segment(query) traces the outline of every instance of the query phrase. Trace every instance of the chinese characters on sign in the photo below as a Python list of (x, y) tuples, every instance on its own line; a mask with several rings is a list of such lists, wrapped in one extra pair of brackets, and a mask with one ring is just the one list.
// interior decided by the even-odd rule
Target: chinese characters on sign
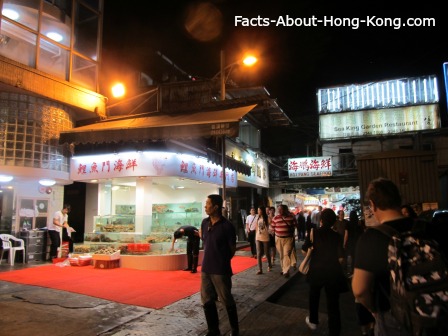
[(249, 149), (242, 150), (242, 149), (229, 142), (228, 141), (226, 145), (228, 150), (227, 154), (234, 159), (243, 163), (251, 167), (251, 172), (250, 176), (238, 172), (238, 181), (242, 181), (256, 185), (262, 187), (269, 188), (269, 174), (267, 161), (259, 156), (256, 152), (254, 152)]
[[(222, 176), (223, 172), (220, 166), (210, 163), (204, 158), (186, 155), (179, 155), (170, 153), (154, 152), (137, 153), (129, 152), (116, 155), (103, 155), (95, 156), (75, 157), (71, 159), (71, 179), (75, 181), (79, 181), (95, 179), (108, 179), (121, 177), (140, 176), (177, 176), (220, 185), (222, 182)], [(236, 187), (237, 183), (237, 175), (235, 171), (230, 170), (226, 170), (226, 180), (230, 187)]]
[(327, 157), (310, 157), (300, 158), (288, 159), (288, 170), (289, 178), (309, 177), (324, 176), (332, 176), (332, 166), (331, 157), (329, 156)]
[(229, 123), (219, 123), (215, 124), (212, 124), (211, 127), (211, 135), (230, 135), (231, 133), (231, 128)]
[[(125, 169), (126, 170), (130, 169), (134, 170), (137, 166), (137, 159), (133, 158), (134, 159), (127, 159), (126, 164), (122, 159), (118, 159), (113, 162), (113, 171), (120, 172)], [(99, 173), (98, 168), (98, 162), (94, 161), (89, 164), (80, 163), (77, 170), (79, 175), (92, 174)], [(100, 163), (101, 171), (104, 172), (110, 172), (111, 168), (111, 160), (105, 160)], [(87, 167), (90, 166), (90, 169)]]

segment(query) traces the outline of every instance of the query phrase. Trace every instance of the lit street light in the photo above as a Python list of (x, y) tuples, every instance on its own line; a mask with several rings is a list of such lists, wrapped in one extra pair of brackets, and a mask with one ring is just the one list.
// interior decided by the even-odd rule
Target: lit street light
[[(225, 63), (225, 57), (224, 52), (225, 51), (221, 50), (220, 57), (220, 72), (212, 78), (216, 78), (219, 74), (220, 78), (221, 90), (221, 100), (225, 100), (226, 92), (226, 84), (227, 80), (231, 73), (235, 65), (243, 64), (245, 66), (250, 67), (254, 65), (258, 60), (255, 56), (251, 55), (247, 55), (244, 59), (234, 62), (226, 66)], [(227, 71), (227, 76), (226, 74)]]
[(112, 93), (113, 97), (118, 98), (124, 96), (125, 92), (125, 88), (123, 84), (122, 83), (118, 83), (114, 85), (111, 90), (112, 90)]
[[(239, 60), (230, 64), (226, 66), (225, 63), (225, 57), (224, 52), (225, 51), (221, 50), (220, 55), (220, 72), (219, 72), (221, 88), (221, 99), (223, 102), (226, 98), (226, 85), (227, 79), (232, 71), (234, 66), (240, 64), (247, 66), (253, 66), (257, 62), (257, 58), (252, 55), (247, 55), (243, 60)], [(222, 135), (221, 139), (222, 145), (221, 153), (222, 157), (222, 163), (221, 161), (222, 169), (222, 197), (224, 202), (223, 205), (225, 209), (227, 216), (226, 193), (226, 176), (225, 172), (226, 166), (226, 149), (225, 144), (226, 136)], [(218, 74), (213, 77), (216, 78)], [(227, 70), (227, 75), (225, 74)]]

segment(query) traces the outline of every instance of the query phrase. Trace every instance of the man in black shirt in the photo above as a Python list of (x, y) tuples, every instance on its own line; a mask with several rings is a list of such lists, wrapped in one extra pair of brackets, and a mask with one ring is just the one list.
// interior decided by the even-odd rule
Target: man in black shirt
[[(402, 336), (409, 335), (391, 314), (389, 299), (390, 288), (388, 262), (388, 253), (389, 237), (378, 230), (369, 229), (362, 234), (357, 243), (355, 265), (352, 286), (353, 293), (357, 301), (367, 308), (374, 316), (376, 321), (375, 328), (375, 335), (398, 335)], [(400, 232), (409, 231), (413, 226), (413, 219), (404, 217), (401, 213), (401, 197), (397, 186), (390, 180), (383, 178), (379, 178), (370, 182), (365, 197), (365, 201), (379, 225), (388, 225)]]
[(182, 226), (174, 232), (172, 243), (170, 251), (174, 251), (174, 245), (176, 240), (185, 236), (188, 238), (187, 245), (187, 253), (188, 267), (183, 271), (191, 271), (191, 273), (197, 273), (198, 260), (199, 256), (200, 238), (199, 231), (197, 227), (191, 226)]

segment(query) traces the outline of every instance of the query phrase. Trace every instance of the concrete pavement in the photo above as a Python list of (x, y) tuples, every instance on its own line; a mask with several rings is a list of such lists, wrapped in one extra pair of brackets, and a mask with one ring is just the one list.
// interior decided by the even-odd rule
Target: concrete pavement
[[(26, 336), (31, 335), (50, 335), (55, 336), (78, 335), (128, 336), (135, 335), (168, 335), (172, 336), (197, 335), (206, 335), (207, 328), (198, 293), (158, 310), (126, 305), (82, 295), (39, 287), (22, 285), (0, 281), (0, 335)], [(256, 275), (256, 266), (235, 275), (233, 279), (233, 292), (237, 303), (241, 335), (327, 335), (326, 314), (321, 314), (318, 330), (312, 333), (304, 323), (307, 309), (275, 303), (276, 297), (280, 296), (290, 282), (294, 283), (294, 288), (299, 288), (299, 292), (291, 292), (305, 300), (306, 288), (302, 276), (295, 271), (291, 272), (291, 277), (287, 279), (280, 275), (280, 267), (276, 265), (272, 272)], [(228, 335), (230, 331), (225, 310), (218, 302), (221, 334)], [(343, 328), (347, 325), (349, 330), (344, 330), (342, 336), (355, 336), (361, 334), (352, 319), (348, 324), (343, 319)], [(0, 271), (10, 271), (12, 266), (1, 264)], [(250, 252), (239, 250), (236, 254), (249, 256)], [(24, 267), (19, 263), (14, 268)], [(290, 300), (297, 300), (294, 296)]]

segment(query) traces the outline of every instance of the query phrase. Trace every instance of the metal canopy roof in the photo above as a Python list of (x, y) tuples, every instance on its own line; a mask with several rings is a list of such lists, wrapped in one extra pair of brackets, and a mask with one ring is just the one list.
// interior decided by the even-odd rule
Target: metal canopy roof
[(234, 137), (238, 136), (239, 128), (239, 121), (256, 105), (247, 105), (223, 110), (191, 113), (187, 114), (166, 115), (138, 117), (106, 121), (75, 128), (71, 130), (61, 132), (59, 141), (60, 145), (64, 143), (75, 144), (98, 143), (155, 140), (192, 139), (201, 137), (222, 136)]

